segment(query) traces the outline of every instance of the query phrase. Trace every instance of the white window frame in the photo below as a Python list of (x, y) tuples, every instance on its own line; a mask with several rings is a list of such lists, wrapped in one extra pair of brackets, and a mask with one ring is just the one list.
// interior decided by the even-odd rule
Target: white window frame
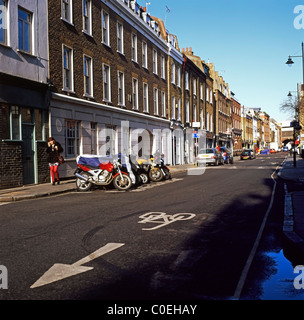
[(177, 121), (181, 121), (181, 98), (179, 98), (177, 104), (178, 102), (178, 108)]
[(117, 21), (117, 52), (124, 55), (124, 31), (123, 24), (119, 21)]
[(133, 33), (131, 33), (131, 43), (132, 49), (131, 47), (132, 53), (132, 61), (138, 63), (138, 58), (137, 41), (137, 34)]
[(153, 73), (157, 75), (158, 75), (158, 54), (156, 49), (153, 49)]
[(197, 96), (197, 79), (195, 78), (193, 78), (193, 95), (196, 96)]
[(204, 86), (201, 82), (200, 87), (200, 98), (203, 102), (204, 98), (204, 94), (203, 96), (204, 90)]
[(63, 20), (71, 24), (73, 24), (73, 0), (62, 0), (62, 17), (61, 15), (62, 20)]
[[(84, 86), (84, 96), (91, 97), (93, 97), (93, 60), (90, 56), (86, 55), (83, 55), (83, 68)], [(87, 92), (87, 80), (89, 80), (89, 91), (91, 92)], [(85, 67), (86, 61), (89, 62), (88, 68), (86, 68)], [(86, 74), (85, 69), (89, 70), (89, 74)]]
[(138, 79), (134, 77), (132, 79), (132, 96), (133, 106), (133, 110), (139, 110), (138, 95)]
[(166, 94), (163, 90), (161, 93), (161, 100), (162, 116), (165, 117), (166, 117)]
[(102, 22), (101, 26), (102, 30), (102, 43), (108, 46), (110, 46), (110, 34), (109, 29), (110, 17), (108, 12), (104, 10), (102, 10), (101, 15), (101, 22)]
[[(92, 36), (92, 0), (83, 0), (82, 13), (82, 19), (83, 19), (82, 23), (83, 29), (82, 31), (87, 34)], [(86, 25), (87, 23), (87, 27)]]
[(176, 67), (174, 61), (171, 66), (171, 83), (174, 84), (176, 83)]
[(185, 90), (189, 90), (189, 74), (186, 70), (185, 75)]
[(166, 78), (166, 59), (164, 55), (161, 55), (161, 78), (165, 80)]
[(122, 71), (118, 70), (118, 105), (121, 106), (125, 106), (125, 80), (124, 73)]
[(143, 41), (142, 44), (142, 64), (143, 68), (148, 69), (148, 47), (147, 42)]
[(154, 115), (159, 115), (159, 102), (158, 98), (159, 96), (159, 92), (158, 88), (154, 87), (153, 90), (153, 101), (154, 111)]
[(181, 67), (178, 66), (177, 69), (177, 85), (180, 89), (181, 87)]
[(111, 69), (109, 65), (104, 63), (102, 65), (103, 83), (103, 101), (107, 102), (111, 102), (112, 101), (111, 92)]
[[(63, 91), (74, 92), (74, 81), (73, 62), (73, 48), (70, 47), (64, 44), (62, 46), (62, 60), (63, 80)], [(66, 68), (65, 63), (65, 50), (67, 50), (68, 54), (69, 64), (68, 68)], [(69, 86), (66, 86), (66, 72), (69, 72), (69, 78), (70, 78), (69, 82)]]
[(172, 96), (171, 102), (172, 114), (172, 115), (171, 119), (174, 120), (176, 119), (176, 113), (175, 115), (176, 111), (175, 113), (176, 106), (176, 103), (175, 96)]
[(189, 100), (186, 100), (186, 109), (185, 107), (186, 115), (185, 113), (186, 119), (185, 119), (186, 121), (184, 122), (189, 123), (190, 123), (190, 104)]
[(149, 113), (149, 88), (148, 84), (149, 83), (143, 82), (143, 112), (148, 113)]

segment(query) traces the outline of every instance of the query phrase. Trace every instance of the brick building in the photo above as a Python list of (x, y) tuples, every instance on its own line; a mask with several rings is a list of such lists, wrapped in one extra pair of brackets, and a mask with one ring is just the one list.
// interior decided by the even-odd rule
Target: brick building
[(0, 29), (0, 116), (1, 120), (0, 133), (0, 188), (15, 187), (49, 181), (49, 171), (46, 156), (46, 139), (49, 133), (48, 122), (49, 91), (48, 80), (47, 16), (47, 0), (42, 0), (36, 3), (29, 0), (2, 0), (0, 3), (2, 7), (2, 23), (5, 27)]
[(235, 95), (232, 91), (231, 93), (232, 109), (232, 113), (231, 118), (232, 116), (232, 124), (233, 144), (234, 155), (238, 155), (241, 153), (242, 149), (242, 119), (241, 114), (242, 110), (240, 102), (236, 99)]
[(69, 176), (74, 172), (76, 155), (83, 154), (113, 155), (121, 152), (141, 155), (148, 155), (157, 150), (165, 154), (167, 163), (172, 163), (172, 153), (168, 97), (167, 78), (168, 44), (160, 35), (160, 29), (157, 22), (142, 8), (134, 1), (113, 1), (88, 0), (71, 2), (59, 1), (55, 4), (49, 2), (49, 22), (50, 76), (52, 84), (52, 94), (50, 106), (52, 135), (62, 144), (65, 151), (66, 162), (62, 169), (62, 175)]
[(264, 128), (264, 136), (263, 147), (268, 147), (270, 146), (271, 138), (270, 121), (270, 116), (265, 112), (260, 112), (259, 116), (263, 122)]

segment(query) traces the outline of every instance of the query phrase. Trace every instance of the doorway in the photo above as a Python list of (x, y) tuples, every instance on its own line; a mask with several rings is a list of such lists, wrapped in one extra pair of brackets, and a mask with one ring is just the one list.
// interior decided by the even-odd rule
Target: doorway
[(35, 183), (35, 158), (34, 137), (34, 125), (32, 124), (24, 124), (23, 122), (22, 127), (22, 141), (23, 139), (22, 148), (22, 152), (23, 174), (23, 183), (24, 185), (33, 184)]

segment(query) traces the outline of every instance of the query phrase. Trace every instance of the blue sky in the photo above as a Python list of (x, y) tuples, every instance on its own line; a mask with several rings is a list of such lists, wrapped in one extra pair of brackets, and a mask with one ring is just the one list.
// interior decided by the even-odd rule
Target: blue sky
[[(291, 118), (289, 114), (280, 112), (280, 105), (287, 100), (288, 91), (297, 91), (297, 83), (303, 82), (302, 63), (302, 58), (294, 58), (294, 65), (290, 68), (285, 64), (289, 56), (302, 56), (301, 44), (304, 40), (304, 29), (296, 29), (293, 22), (299, 14), (294, 14), (294, 8), (299, 5), (304, 5), (304, 0), (252, 0), (214, 0), (210, 1), (200, 0), (179, 1), (175, 0), (149, 0), (148, 10), (150, 14), (166, 21), (166, 27), (169, 32), (177, 36), (180, 48), (192, 47), (194, 54), (200, 56), (202, 60), (213, 62), (217, 71), (219, 71), (242, 105), (247, 107), (260, 108), (279, 122)], [(146, 0), (138, 0), (140, 5), (146, 6)], [(166, 5), (171, 10), (166, 16)]]

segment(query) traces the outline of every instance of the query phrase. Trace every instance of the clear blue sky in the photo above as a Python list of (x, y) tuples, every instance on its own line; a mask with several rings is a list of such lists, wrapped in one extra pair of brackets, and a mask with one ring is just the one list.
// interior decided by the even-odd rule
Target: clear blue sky
[[(169, 32), (177, 36), (180, 48), (192, 47), (194, 54), (200, 56), (202, 60), (214, 62), (216, 70), (220, 72), (240, 103), (246, 107), (261, 108), (277, 121), (281, 121), (290, 118), (289, 114), (280, 112), (280, 105), (287, 100), (288, 91), (297, 91), (297, 83), (303, 82), (302, 67), (302, 58), (293, 58), (295, 64), (290, 68), (285, 64), (289, 56), (302, 56), (301, 44), (304, 39), (304, 29), (297, 30), (294, 25), (294, 20), (299, 14), (294, 14), (294, 8), (298, 5), (304, 5), (304, 1), (294, 0), (216, 0), (209, 1), (201, 0), (178, 1), (174, 0), (149, 0), (150, 5), (147, 6), (149, 13), (166, 21), (166, 27)], [(138, 0), (139, 5), (146, 6), (146, 0)], [(166, 5), (171, 10), (166, 15)]]

